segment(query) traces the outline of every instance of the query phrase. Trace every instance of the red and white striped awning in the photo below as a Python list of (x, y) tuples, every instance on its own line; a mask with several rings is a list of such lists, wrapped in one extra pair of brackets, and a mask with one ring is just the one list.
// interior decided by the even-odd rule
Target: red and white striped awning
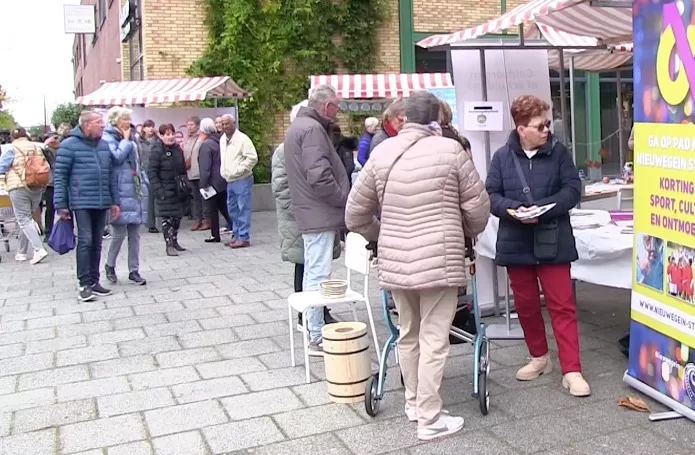
[[(592, 71), (601, 71), (613, 69), (622, 66), (632, 58), (632, 43), (628, 43), (618, 46), (610, 46), (606, 49), (589, 50), (571, 49), (564, 50), (564, 68), (569, 68), (571, 58), (574, 58), (574, 68), (579, 70)], [(577, 35), (557, 30), (540, 22), (534, 29), (538, 31), (531, 38), (541, 37), (554, 47), (578, 46), (595, 47), (599, 45), (599, 40), (595, 38)], [(559, 51), (548, 51), (548, 58), (550, 67), (556, 69), (560, 67)]]
[[(595, 37), (605, 44), (610, 43), (623, 43), (631, 40), (632, 34), (632, 10), (628, 8), (599, 6), (591, 6), (591, 0), (531, 0), (512, 9), (498, 17), (480, 25), (448, 34), (434, 35), (424, 39), (417, 43), (421, 47), (427, 48), (437, 46), (448, 45), (477, 38), (489, 34), (499, 33), (505, 30), (516, 28), (520, 25), (533, 22), (547, 25), (557, 30), (586, 37)], [(603, 0), (602, 5), (608, 4), (612, 0)]]
[(132, 81), (105, 83), (97, 90), (88, 95), (82, 96), (76, 99), (77, 104), (89, 106), (139, 105), (156, 104), (165, 104), (192, 101), (200, 101), (209, 97), (228, 98), (243, 98), (249, 95), (228, 76), (181, 79)]
[(392, 73), (390, 74), (353, 74), (319, 75), (310, 76), (310, 84), (309, 95), (318, 85), (328, 85), (334, 88), (341, 99), (371, 99), (407, 97), (414, 91), (436, 88), (449, 88), (454, 87), (450, 74), (446, 73)]

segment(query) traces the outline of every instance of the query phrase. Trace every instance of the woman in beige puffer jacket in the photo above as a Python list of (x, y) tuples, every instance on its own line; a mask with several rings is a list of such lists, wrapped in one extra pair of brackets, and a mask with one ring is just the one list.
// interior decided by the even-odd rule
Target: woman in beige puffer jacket
[[(345, 218), (348, 230), (362, 234), (370, 241), (378, 241), (378, 258), (379, 280), (382, 288), (391, 291), (399, 314), (400, 331), (399, 350), (401, 367), (406, 390), (406, 414), (411, 421), (418, 421), (418, 437), (422, 440), (430, 440), (456, 432), (463, 427), (463, 418), (441, 413), (442, 401), (439, 394), (445, 361), (449, 350), (449, 330), (457, 306), (457, 288), (466, 284), (464, 236), (475, 237), (485, 229), (490, 213), (489, 197), (469, 155), (458, 142), (440, 136), (427, 125), (438, 120), (439, 102), (435, 96), (426, 92), (415, 92), (406, 101), (406, 124), (397, 136), (385, 140), (367, 162), (349, 196)], [(380, 210), (380, 219), (375, 215)]]

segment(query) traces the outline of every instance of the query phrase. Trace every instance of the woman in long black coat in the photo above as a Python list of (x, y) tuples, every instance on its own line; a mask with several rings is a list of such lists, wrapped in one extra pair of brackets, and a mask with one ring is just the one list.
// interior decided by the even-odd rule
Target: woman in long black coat
[(166, 253), (170, 256), (178, 256), (178, 251), (186, 251), (178, 242), (178, 231), (184, 211), (184, 202), (189, 196), (189, 191), (185, 177), (186, 171), (182, 148), (176, 142), (174, 126), (170, 124), (164, 124), (159, 127), (159, 131), (162, 142), (157, 142), (152, 147), (148, 170), (148, 175), (150, 182), (150, 188), (155, 196), (155, 212), (157, 217), (161, 217), (163, 233), (166, 244)]

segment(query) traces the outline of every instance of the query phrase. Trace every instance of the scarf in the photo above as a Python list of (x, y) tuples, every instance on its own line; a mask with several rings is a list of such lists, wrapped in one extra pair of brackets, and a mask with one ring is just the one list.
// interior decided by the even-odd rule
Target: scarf
[(383, 124), (383, 128), (389, 137), (393, 137), (397, 135), (398, 133), (392, 126), (389, 121), (384, 121)]

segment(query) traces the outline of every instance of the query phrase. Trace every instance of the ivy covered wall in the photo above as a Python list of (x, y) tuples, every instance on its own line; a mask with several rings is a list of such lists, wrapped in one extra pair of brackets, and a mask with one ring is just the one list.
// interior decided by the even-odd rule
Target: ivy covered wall
[(378, 61), (376, 33), (379, 26), (387, 15), (387, 0), (203, 0), (206, 8), (206, 20), (209, 32), (206, 52), (189, 68), (189, 73), (196, 76), (229, 75), (252, 96), (239, 102), (239, 116), (241, 128), (253, 141), (259, 153), (259, 164), (254, 171), (256, 182), (267, 182), (269, 171), (270, 139), (277, 113), (286, 111), (294, 104), (306, 98), (309, 75), (335, 73), (339, 71), (354, 73), (372, 73)]

